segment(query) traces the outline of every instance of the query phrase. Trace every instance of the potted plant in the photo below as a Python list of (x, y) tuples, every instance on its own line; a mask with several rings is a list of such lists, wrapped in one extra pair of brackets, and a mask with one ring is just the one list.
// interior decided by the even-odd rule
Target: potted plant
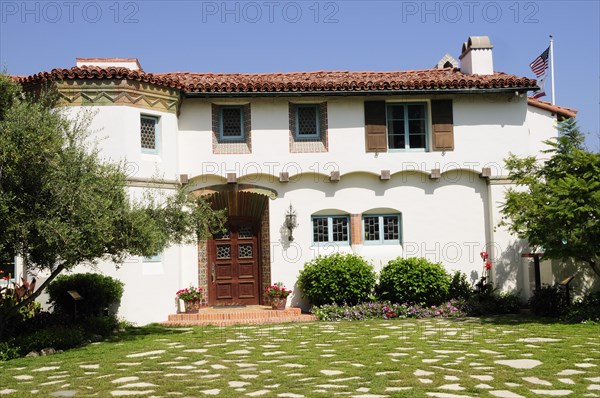
[(197, 313), (201, 305), (201, 300), (203, 296), (203, 291), (201, 287), (196, 288), (192, 286), (188, 288), (182, 289), (177, 291), (176, 295), (178, 299), (183, 301), (186, 314), (187, 313)]
[(292, 291), (284, 287), (283, 283), (278, 282), (266, 288), (266, 293), (269, 298), (272, 309), (277, 310), (281, 310), (285, 309), (286, 305), (287, 298)]

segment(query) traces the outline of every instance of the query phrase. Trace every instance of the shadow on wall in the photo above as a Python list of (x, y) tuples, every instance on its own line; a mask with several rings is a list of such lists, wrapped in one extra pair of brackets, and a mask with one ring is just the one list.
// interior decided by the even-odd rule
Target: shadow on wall
[[(523, 264), (521, 254), (529, 252), (529, 246), (526, 240), (520, 239), (513, 242), (509, 245), (501, 250), (502, 255), (495, 258), (495, 287), (502, 291), (506, 291), (514, 293), (521, 291), (521, 296), (523, 296), (523, 290), (529, 289), (529, 286), (524, 286), (525, 274), (528, 270)], [(496, 246), (496, 250), (501, 249)]]
[(293, 289), (292, 298), (290, 305), (293, 307), (297, 307), (301, 308), (302, 312), (309, 312), (309, 311), (311, 307), (310, 303), (307, 299), (302, 297), (301, 289), (299, 287), (297, 281), (294, 285)]
[(586, 263), (578, 262), (571, 260), (566, 261), (556, 260), (551, 260), (552, 268), (552, 273), (555, 283), (559, 283), (566, 278), (573, 275), (575, 277), (569, 285), (571, 293), (573, 300), (593, 291), (600, 291), (600, 277), (592, 271), (592, 269)]

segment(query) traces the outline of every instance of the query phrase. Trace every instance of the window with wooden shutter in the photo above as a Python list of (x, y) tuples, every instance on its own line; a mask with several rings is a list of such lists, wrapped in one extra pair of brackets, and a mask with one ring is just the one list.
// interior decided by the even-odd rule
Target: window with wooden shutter
[(454, 149), (453, 118), (452, 100), (431, 100), (432, 124), (432, 139), (433, 143), (432, 148), (435, 151), (448, 151)]
[(387, 152), (386, 114), (386, 106), (385, 101), (367, 101), (364, 103), (365, 113), (365, 136), (366, 152)]

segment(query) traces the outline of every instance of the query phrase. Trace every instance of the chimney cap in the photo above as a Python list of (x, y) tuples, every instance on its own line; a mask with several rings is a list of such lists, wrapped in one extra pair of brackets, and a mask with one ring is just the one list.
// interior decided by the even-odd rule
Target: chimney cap
[(77, 57), (76, 60), (76, 67), (87, 66), (112, 67), (125, 67), (134, 70), (144, 71), (137, 58), (81, 58)]
[(488, 36), (469, 36), (468, 41), (463, 43), (461, 55), (458, 59), (462, 59), (466, 53), (473, 49), (492, 49), (493, 47)]

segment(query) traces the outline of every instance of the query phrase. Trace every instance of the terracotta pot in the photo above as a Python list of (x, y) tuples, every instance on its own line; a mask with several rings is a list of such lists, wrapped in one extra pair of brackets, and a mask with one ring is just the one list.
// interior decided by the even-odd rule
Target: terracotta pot
[(200, 308), (201, 304), (200, 300), (195, 300), (193, 301), (184, 301), (185, 313), (198, 313)]
[(283, 297), (275, 296), (276, 297), (271, 297), (270, 300), (271, 308), (274, 310), (284, 310), (286, 307), (287, 298)]

